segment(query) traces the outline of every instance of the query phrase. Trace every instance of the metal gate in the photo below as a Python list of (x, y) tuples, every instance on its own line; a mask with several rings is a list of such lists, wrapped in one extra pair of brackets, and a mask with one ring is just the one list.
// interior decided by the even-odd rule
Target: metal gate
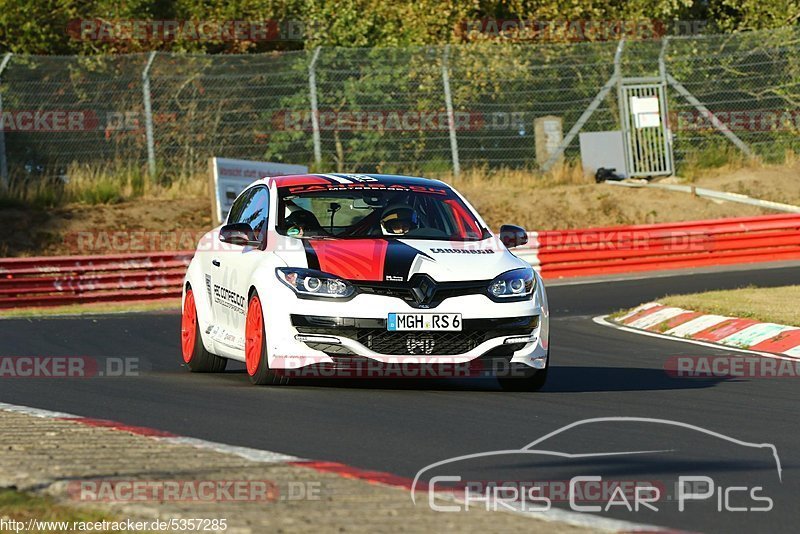
[(674, 167), (671, 138), (667, 118), (666, 84), (660, 79), (647, 83), (638, 83), (623, 79), (619, 86), (619, 95), (620, 113), (628, 177), (670, 175), (674, 173)]

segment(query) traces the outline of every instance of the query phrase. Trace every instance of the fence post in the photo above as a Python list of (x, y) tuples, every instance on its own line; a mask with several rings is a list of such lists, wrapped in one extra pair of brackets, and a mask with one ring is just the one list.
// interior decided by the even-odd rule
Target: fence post
[(540, 167), (547, 173), (564, 152), (581, 130), (584, 125), (591, 117), (608, 94), (621, 80), (621, 70), (620, 66), (621, 58), (624, 49), (625, 39), (621, 38), (616, 50), (614, 60), (614, 72), (603, 87), (566, 135), (559, 146), (545, 163)]
[[(5, 141), (4, 127), (2, 92), (0, 90), (0, 181), (3, 189), (7, 189), (9, 186), (9, 180)], [(12, 56), (12, 53), (7, 53), (0, 64), (0, 82), (2, 82), (2, 75), (6, 68)]]
[(155, 177), (156, 173), (156, 166), (154, 142), (150, 82), (149, 71), (158, 52), (152, 51), (149, 56), (145, 67), (142, 73), (143, 87), (143, 101), (144, 105), (146, 137), (147, 147), (149, 173), (151, 178)]
[(675, 161), (674, 161), (672, 124), (670, 124), (669, 107), (669, 96), (667, 82), (666, 57), (666, 53), (669, 46), (670, 36), (666, 36), (662, 38), (662, 44), (659, 56), (659, 73), (663, 87), (663, 102), (664, 116), (666, 117), (665, 132), (665, 146), (667, 157), (670, 159), (668, 163), (673, 175), (675, 174)]
[(454, 113), (452, 99), (449, 76), (449, 57), (450, 45), (445, 45), (443, 50), (442, 67), (442, 78), (447, 115), (454, 177), (460, 176), (460, 165)]
[(314, 160), (318, 171), (322, 161), (321, 142), (319, 121), (318, 108), (316, 77), (316, 63), (321, 51), (321, 45), (315, 48), (310, 64), (308, 68), (312, 127), (313, 133)]
[(660, 50), (658, 62), (659, 64), (659, 73), (662, 80), (666, 85), (666, 78), (667, 74), (666, 69), (666, 52), (669, 46), (670, 36), (666, 36), (662, 38), (662, 45)]

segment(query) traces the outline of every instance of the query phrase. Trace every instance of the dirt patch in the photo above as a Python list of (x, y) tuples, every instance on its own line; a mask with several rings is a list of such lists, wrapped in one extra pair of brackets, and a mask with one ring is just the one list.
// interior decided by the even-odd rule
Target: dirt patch
[(100, 254), (195, 249), (198, 234), (211, 227), (210, 207), (208, 198), (162, 199), (152, 199), (144, 198), (111, 205), (68, 204), (62, 207), (48, 208), (11, 207), (0, 210), (0, 227), (4, 228), (0, 242), (0, 256), (14, 256)]
[(772, 166), (757, 168), (746, 168), (734, 170), (724, 169), (717, 169), (709, 171), (694, 183), (699, 186), (735, 193), (744, 194), (756, 198), (795, 205), (800, 205), (800, 160), (783, 166)]
[[(694, 197), (686, 193), (649, 189), (622, 188), (605, 184), (583, 183), (556, 184), (543, 187), (534, 180), (508, 180), (497, 179), (484, 183), (473, 180), (458, 184), (459, 189), (481, 213), (493, 229), (505, 223), (518, 224), (530, 230), (548, 230), (650, 223), (679, 222), (693, 220), (764, 215), (777, 212), (737, 203), (716, 201)], [(763, 166), (725, 167), (694, 172), (685, 179), (669, 179), (707, 188), (742, 194), (761, 199), (796, 205), (800, 205), (800, 161), (790, 160), (787, 164), (778, 166)]]
[(496, 189), (482, 190), (461, 190), (494, 230), (504, 223), (516, 224), (535, 231), (562, 229), (671, 222), (756, 215), (774, 213), (756, 207), (730, 203), (719, 204), (685, 194), (659, 190), (623, 188), (602, 184), (594, 185), (562, 186), (539, 190), (532, 188), (526, 190), (506, 191)]

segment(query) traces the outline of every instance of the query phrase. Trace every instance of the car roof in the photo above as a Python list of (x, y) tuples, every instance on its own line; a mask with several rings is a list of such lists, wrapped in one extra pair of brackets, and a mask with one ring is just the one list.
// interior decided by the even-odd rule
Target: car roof
[(274, 184), (278, 187), (284, 187), (302, 185), (327, 184), (341, 184), (365, 182), (389, 185), (408, 185), (429, 186), (433, 185), (450, 187), (445, 183), (438, 180), (400, 175), (343, 173), (328, 173), (324, 174), (310, 174), (277, 176), (264, 178), (263, 181), (270, 185)]

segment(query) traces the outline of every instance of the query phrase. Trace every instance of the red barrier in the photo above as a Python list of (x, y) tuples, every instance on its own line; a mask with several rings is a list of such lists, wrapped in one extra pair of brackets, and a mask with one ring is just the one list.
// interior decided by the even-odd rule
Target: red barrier
[(114, 291), (86, 293), (78, 296), (67, 294), (39, 295), (21, 298), (0, 298), (0, 309), (10, 308), (56, 306), (80, 303), (103, 302), (120, 302), (150, 300), (157, 300), (169, 298), (179, 298), (183, 292), (179, 283), (178, 286), (148, 290)]
[(540, 267), (543, 278), (554, 278), (697, 267), (712, 265), (800, 259), (800, 216), (793, 214), (767, 216), (630, 226), (543, 232), (531, 236), (532, 244), (524, 257)]
[[(792, 214), (767, 216), (557, 231), (531, 232), (529, 245), (515, 249), (515, 253), (538, 267), (545, 278), (555, 278), (697, 267), (726, 264), (800, 259), (800, 216)], [(184, 273), (194, 252), (180, 251), (145, 254), (122, 254), (103, 256), (74, 256), (0, 259), (0, 308), (32, 306), (48, 306), (89, 302), (143, 300), (179, 297)]]
[(176, 281), (179, 285), (185, 274), (185, 266), (176, 269), (144, 272), (92, 273), (77, 275), (16, 278), (8, 278), (0, 279), (0, 295), (20, 295), (30, 293), (44, 293), (70, 291), (88, 291), (97, 289), (102, 285), (110, 285), (114, 288), (132, 288), (140, 284), (154, 284), (161, 280)]
[(102, 256), (70, 256), (27, 258), (9, 258), (0, 260), (0, 308), (65, 305), (78, 303), (161, 299), (180, 297), (181, 285), (186, 269), (193, 255), (191, 251), (140, 254), (122, 254)]

